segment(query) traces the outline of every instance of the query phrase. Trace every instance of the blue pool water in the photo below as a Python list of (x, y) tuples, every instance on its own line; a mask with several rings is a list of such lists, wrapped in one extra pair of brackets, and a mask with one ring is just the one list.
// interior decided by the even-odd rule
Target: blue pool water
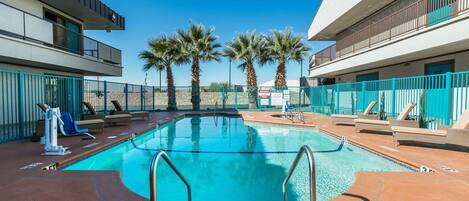
[[(194, 201), (273, 201), (282, 200), (281, 185), (298, 150), (304, 144), (310, 145), (314, 152), (317, 168), (317, 194), (318, 200), (328, 200), (346, 191), (353, 184), (355, 173), (359, 171), (412, 171), (406, 167), (349, 144), (341, 145), (340, 140), (319, 132), (313, 129), (262, 124), (244, 123), (241, 118), (229, 117), (188, 117), (168, 124), (137, 137), (133, 143), (127, 141), (69, 166), (64, 170), (112, 170), (119, 171), (125, 185), (134, 192), (149, 198), (149, 169), (152, 158), (158, 149), (175, 150), (169, 153), (170, 157), (192, 186)], [(158, 172), (158, 200), (167, 201), (186, 200), (185, 187), (167, 165), (163, 161)], [(309, 199), (306, 158), (304, 157), (290, 181), (288, 188), (288, 196), (289, 200), (305, 201)]]

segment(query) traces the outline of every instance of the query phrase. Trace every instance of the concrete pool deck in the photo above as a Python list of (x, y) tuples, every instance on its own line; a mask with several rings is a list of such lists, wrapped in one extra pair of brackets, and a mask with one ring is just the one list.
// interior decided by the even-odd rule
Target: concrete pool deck
[[(70, 147), (73, 153), (66, 156), (42, 156), (42, 147), (39, 143), (27, 142), (17, 142), (0, 145), (0, 200), (116, 200), (146, 200), (129, 190), (123, 185), (117, 172), (109, 171), (43, 171), (42, 167), (55, 163), (62, 165), (84, 157), (130, 138), (130, 133), (141, 133), (155, 128), (157, 121), (161, 124), (194, 112), (159, 112), (151, 114), (149, 121), (135, 121), (129, 126), (106, 127), (103, 133), (96, 135), (98, 139), (94, 141), (82, 141), (79, 137), (63, 138), (59, 139), (60, 144)], [(293, 123), (289, 120), (272, 117), (273, 112), (240, 112), (245, 121), (299, 126), (316, 127), (336, 137), (344, 136), (350, 141), (357, 144), (413, 166), (427, 165), (438, 172), (432, 173), (379, 173), (363, 172), (357, 173), (356, 182), (348, 192), (334, 200), (469, 200), (466, 195), (469, 190), (469, 153), (442, 149), (408, 146), (395, 147), (391, 136), (366, 133), (356, 134), (353, 126), (334, 126), (329, 117), (305, 112), (306, 124), (298, 123)], [(453, 173), (447, 169), (457, 170)]]

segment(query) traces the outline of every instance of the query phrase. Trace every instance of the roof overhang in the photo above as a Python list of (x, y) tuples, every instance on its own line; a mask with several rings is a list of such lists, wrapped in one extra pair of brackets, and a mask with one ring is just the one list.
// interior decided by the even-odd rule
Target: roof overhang
[(385, 7), (395, 0), (323, 0), (308, 30), (308, 40), (334, 40), (339, 33), (358, 22)]
[(107, 6), (99, 0), (39, 0), (48, 5), (64, 12), (74, 17), (83, 21), (84, 29), (89, 30), (125, 30), (125, 18), (120, 15)]

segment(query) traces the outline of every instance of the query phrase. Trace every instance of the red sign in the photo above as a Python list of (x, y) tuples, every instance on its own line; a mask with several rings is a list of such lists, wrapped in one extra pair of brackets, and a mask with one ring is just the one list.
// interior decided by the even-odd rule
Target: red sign
[(259, 90), (258, 91), (258, 98), (263, 99), (270, 99), (271, 95), (271, 91), (270, 89), (266, 90), (261, 89)]

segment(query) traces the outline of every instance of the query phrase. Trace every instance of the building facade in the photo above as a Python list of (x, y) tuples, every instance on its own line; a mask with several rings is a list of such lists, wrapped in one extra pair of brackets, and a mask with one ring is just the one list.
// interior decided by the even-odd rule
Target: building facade
[(54, 75), (61, 75), (78, 77), (89, 76), (120, 76), (122, 72), (121, 50), (83, 35), (84, 30), (125, 30), (125, 19), (99, 0), (0, 0), (0, 70), (9, 70)]
[[(113, 84), (109, 84), (109, 90), (106, 83), (84, 79), (85, 76), (122, 76), (122, 65), (121, 50), (83, 35), (84, 30), (99, 30), (108, 31), (125, 29), (125, 19), (99, 0), (0, 0), (0, 114), (0, 143), (9, 141), (29, 138), (36, 133), (37, 124), (43, 117), (43, 113), (36, 104), (45, 103), (71, 113), (75, 119), (79, 119), (84, 112), (81, 102), (96, 100), (102, 102), (109, 102), (102, 95), (114, 90)], [(134, 87), (126, 85), (125, 93), (131, 93)], [(142, 87), (138, 85), (137, 89), (142, 93)]]
[(327, 84), (389, 79), (393, 78), (439, 74), (450, 72), (469, 71), (469, 18), (469, 0), (350, 0), (346, 1), (336, 0), (323, 0), (319, 9), (308, 30), (308, 39), (312, 41), (335, 41), (335, 44), (313, 55), (310, 59), (310, 78), (315, 79)]

